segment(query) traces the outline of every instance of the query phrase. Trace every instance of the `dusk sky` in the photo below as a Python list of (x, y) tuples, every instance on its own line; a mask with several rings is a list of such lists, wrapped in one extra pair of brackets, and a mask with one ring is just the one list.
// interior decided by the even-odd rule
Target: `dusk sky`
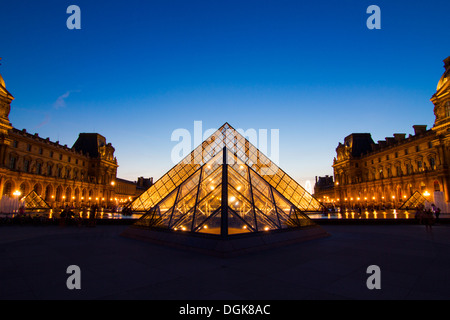
[[(172, 132), (181, 127), (193, 133), (195, 121), (202, 121), (203, 129), (217, 128), (227, 121), (233, 128), (279, 130), (279, 165), (303, 186), (308, 179), (313, 185), (315, 176), (332, 175), (332, 165), (338, 143), (353, 132), (370, 132), (375, 142), (398, 133), (413, 134), (413, 124), (424, 124), (431, 128), (434, 122), (433, 106), (430, 99), (443, 72), (443, 59), (450, 55), (449, 24), (450, 1), (375, 1), (353, 0), (334, 1), (198, 0), (124, 1), (0, 0), (1, 62), (0, 71), (14, 99), (9, 117), (13, 126), (71, 147), (81, 132), (99, 132), (114, 146), (119, 165), (118, 177), (134, 180), (139, 176), (159, 178), (172, 167), (171, 152), (178, 142), (171, 140)], [(68, 5), (78, 5), (81, 10), (81, 30), (69, 30), (66, 25)], [(381, 29), (369, 30), (366, 25), (367, 7), (373, 4), (381, 8)]]

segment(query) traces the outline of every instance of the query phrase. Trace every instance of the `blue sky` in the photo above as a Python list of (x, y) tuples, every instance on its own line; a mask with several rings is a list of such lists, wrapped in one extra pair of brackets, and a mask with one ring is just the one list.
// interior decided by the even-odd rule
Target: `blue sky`
[[(181, 127), (193, 132), (194, 121), (202, 121), (204, 129), (220, 127), (225, 121), (241, 129), (280, 129), (280, 166), (302, 184), (318, 175), (332, 175), (332, 163), (338, 143), (353, 132), (370, 132), (375, 141), (400, 133), (413, 134), (413, 124), (426, 124), (429, 128), (434, 124), (433, 104), (429, 101), (443, 72), (443, 59), (450, 55), (448, 14), (450, 1), (366, 1), (362, 0), (274, 1), (258, 0), (199, 1), (195, 0), (123, 1), (2, 0), (0, 15), (0, 55), (3, 59), (0, 71), (10, 92), (15, 96), (9, 119), (15, 127), (72, 146), (80, 132), (98, 132), (114, 145), (119, 164), (118, 176), (132, 180), (142, 176), (158, 178), (174, 165), (171, 160), (171, 150), (177, 143), (170, 140), (172, 132)], [(73, 3), (81, 8), (81, 30), (68, 30), (66, 8)], [(366, 8), (373, 3), (381, 8), (381, 30), (368, 30)]]

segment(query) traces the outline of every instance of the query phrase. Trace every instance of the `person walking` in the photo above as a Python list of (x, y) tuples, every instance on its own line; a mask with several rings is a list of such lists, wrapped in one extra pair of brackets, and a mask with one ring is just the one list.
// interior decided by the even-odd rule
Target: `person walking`
[(427, 233), (432, 231), (432, 225), (434, 224), (435, 220), (434, 214), (431, 209), (428, 209), (424, 211), (422, 220), (425, 225)]
[(431, 206), (433, 214), (434, 214), (435, 218), (435, 222), (437, 223), (439, 219), (440, 211), (441, 211), (440, 208), (439, 208), (433, 204)]

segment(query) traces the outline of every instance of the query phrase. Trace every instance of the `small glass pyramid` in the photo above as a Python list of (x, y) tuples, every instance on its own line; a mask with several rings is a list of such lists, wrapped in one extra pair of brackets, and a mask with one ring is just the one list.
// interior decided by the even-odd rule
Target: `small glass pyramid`
[(167, 173), (131, 204), (131, 210), (145, 213), (134, 225), (144, 227), (158, 227), (172, 230), (225, 235), (265, 231), (315, 225), (303, 211), (319, 211), (322, 205), (297, 183), (274, 164), (239, 133), (226, 123), (184, 159)]
[(51, 207), (33, 190), (26, 195), (26, 196), (21, 199), (21, 201), (24, 201), (26, 211), (27, 210), (44, 210), (51, 209)]
[(426, 200), (426, 199), (422, 194), (417, 191), (415, 191), (411, 196), (411, 197), (404, 202), (400, 207), (399, 209), (411, 209), (416, 208), (420, 205), (423, 205)]

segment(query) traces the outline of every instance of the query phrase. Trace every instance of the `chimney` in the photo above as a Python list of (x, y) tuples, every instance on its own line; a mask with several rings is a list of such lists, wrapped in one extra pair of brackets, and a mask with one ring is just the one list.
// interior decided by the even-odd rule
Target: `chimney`
[(394, 145), (395, 139), (394, 137), (393, 137), (387, 137), (385, 138), (388, 146), (392, 145), (393, 143)]
[(401, 141), (405, 139), (406, 134), (402, 133), (395, 133), (394, 135), (394, 139), (397, 141)]
[(413, 125), (414, 130), (415, 134), (415, 135), (419, 135), (426, 132), (426, 129), (427, 125)]
[(380, 140), (379, 139), (378, 144), (381, 148), (384, 148), (387, 144), (388, 143), (384, 140)]

